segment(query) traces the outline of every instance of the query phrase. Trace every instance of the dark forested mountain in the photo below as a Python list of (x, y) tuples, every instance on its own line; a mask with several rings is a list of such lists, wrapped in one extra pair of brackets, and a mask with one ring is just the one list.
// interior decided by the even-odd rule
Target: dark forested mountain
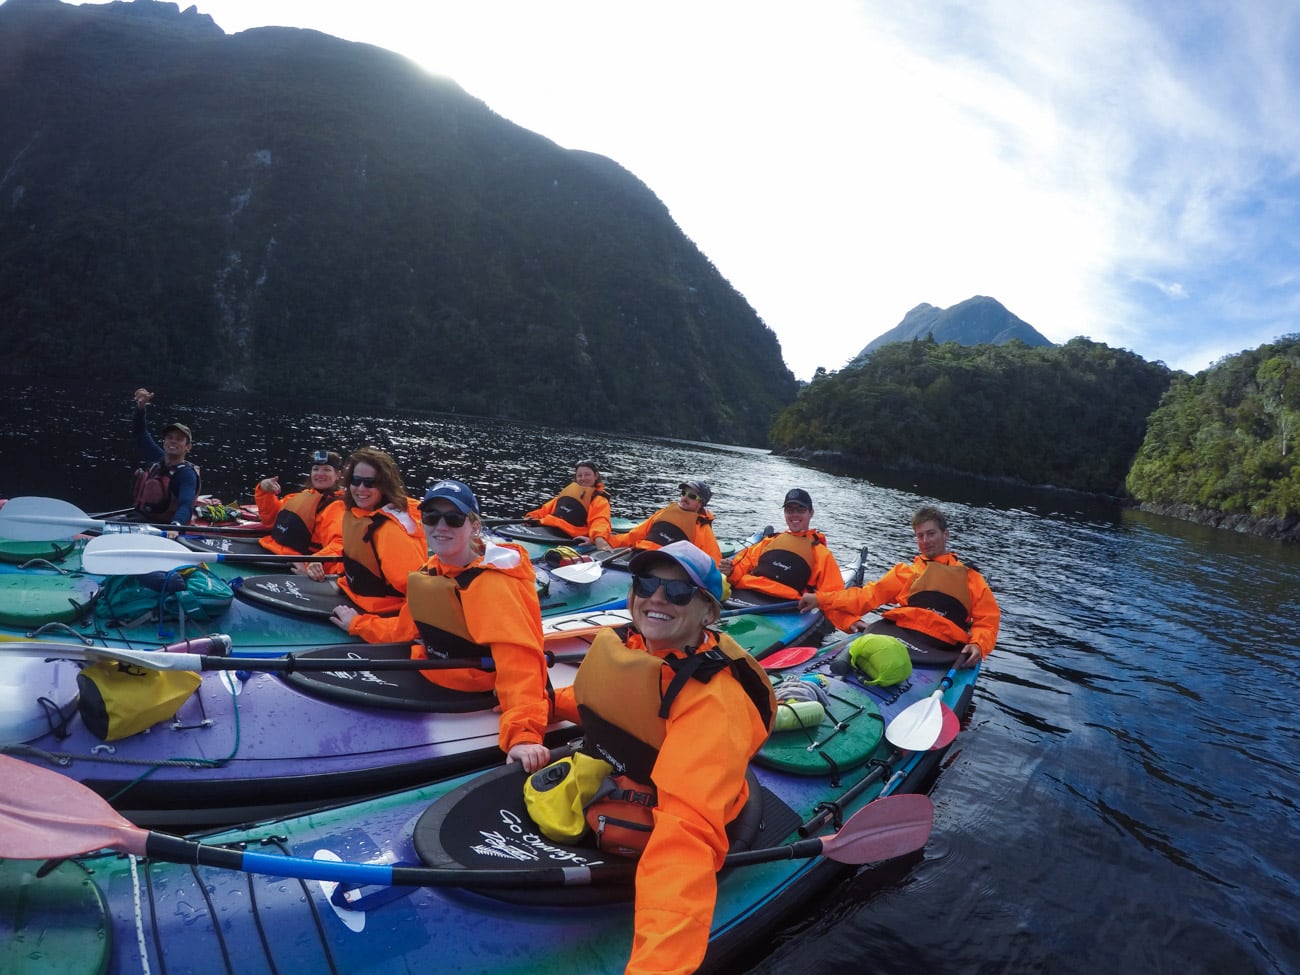
[(1151, 364), (1135, 354), (1077, 337), (1062, 346), (1030, 347), (1018, 341), (971, 346), (928, 339), (881, 346), (863, 364), (818, 377), (801, 391), (798, 400), (780, 414), (772, 430), (773, 443), (786, 452), (809, 454), (822, 451), (845, 455), (880, 468), (927, 467), (1113, 495), (1122, 495), (1125, 476), (1145, 433), (1147, 418), (1170, 383), (1170, 370), (1161, 363)]
[(920, 304), (907, 313), (898, 325), (873, 340), (849, 364), (860, 365), (875, 350), (887, 344), (931, 337), (938, 343), (955, 342), (963, 345), (1002, 344), (1017, 340), (1031, 347), (1053, 345), (1042, 334), (1013, 314), (994, 298), (977, 296), (945, 309), (940, 309), (926, 303)]
[(1178, 375), (1149, 420), (1148, 432), (1126, 482), (1133, 496), (1147, 505), (1186, 517), (1198, 511), (1281, 520), (1283, 524), (1267, 526), (1268, 534), (1294, 534), (1300, 511), (1300, 335), (1293, 335), (1225, 359), (1195, 376)]
[(568, 150), (502, 119), (454, 84), (388, 52), (306, 30), (265, 28), (228, 36), (207, 16), (149, 0), (80, 7), (47, 0), (6, 0), (0, 9), (0, 318), (5, 351), (0, 370), (10, 375), (75, 375), (162, 386), (183, 384), (482, 414), (700, 439), (762, 444), (773, 414), (793, 399), (796, 387), (774, 334), (680, 230), (652, 191), (610, 159)]

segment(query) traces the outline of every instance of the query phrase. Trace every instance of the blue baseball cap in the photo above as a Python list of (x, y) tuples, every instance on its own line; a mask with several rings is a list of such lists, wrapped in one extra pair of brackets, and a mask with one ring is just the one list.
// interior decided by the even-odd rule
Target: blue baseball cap
[(657, 561), (673, 561), (687, 573), (689, 579), (716, 603), (720, 609), (723, 596), (723, 580), (720, 570), (712, 558), (689, 541), (679, 540), (655, 549), (638, 552), (629, 562), (629, 570), (637, 575)]
[(419, 506), (422, 511), (428, 510), (432, 501), (436, 499), (443, 499), (449, 501), (463, 514), (480, 514), (477, 500), (472, 490), (463, 482), (451, 479), (446, 479), (436, 483), (427, 490)]

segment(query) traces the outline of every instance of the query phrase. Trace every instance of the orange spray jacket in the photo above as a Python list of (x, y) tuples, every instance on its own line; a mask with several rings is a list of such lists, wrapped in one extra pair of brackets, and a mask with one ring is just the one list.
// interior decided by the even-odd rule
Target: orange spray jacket
[(760, 540), (735, 558), (728, 579), (734, 589), (745, 589), (788, 599), (795, 599), (808, 592), (821, 591), (831, 592), (843, 589), (843, 577), (836, 561), (827, 546), (825, 536), (818, 531), (811, 529), (800, 533), (785, 532)]
[(350, 506), (342, 513), (342, 526), (338, 548), (327, 546), (317, 553), (323, 555), (341, 554), (345, 573), (338, 580), (339, 587), (364, 613), (393, 615), (404, 605), (407, 582), (410, 573), (422, 567), (429, 557), (417, 502), (409, 498), (405, 510), (391, 506), (370, 510)]
[(769, 681), (755, 662), (726, 635), (720, 643), (710, 632), (695, 654), (722, 654), (740, 673), (725, 664), (707, 679), (685, 679), (670, 701), (667, 717), (660, 717), (660, 703), (679, 675), (662, 661), (686, 658), (681, 651), (650, 652), (635, 633), (625, 646), (612, 630), (597, 635), (572, 687), (557, 690), (556, 717), (576, 721), (586, 717), (586, 747), (601, 751), (601, 737), (617, 750), (634, 741), (628, 774), (637, 779), (637, 740), (654, 752), (650, 777), (657, 794), (653, 831), (637, 866), (634, 939), (627, 973), (694, 973), (704, 957), (716, 898), (716, 875), (729, 848), (725, 825), (738, 814), (749, 796), (745, 776), (749, 760), (766, 739), (775, 705)]
[[(260, 483), (255, 487), (255, 499), (261, 523), (273, 530), (259, 541), (262, 547), (275, 554), (314, 554), (329, 546), (341, 551), (342, 521), (345, 505), (341, 495), (336, 492), (324, 495), (311, 488), (283, 497), (263, 489)], [(325, 572), (338, 573), (342, 568), (341, 563), (324, 563)]]
[(985, 658), (995, 646), (1000, 622), (1000, 609), (983, 576), (966, 566), (952, 553), (946, 553), (932, 560), (919, 555), (910, 563), (900, 563), (878, 580), (863, 587), (846, 589), (836, 593), (818, 594), (818, 605), (836, 627), (845, 629), (867, 612), (881, 605), (894, 602), (899, 605), (882, 613), (884, 618), (900, 626), (921, 632), (954, 645), (976, 644)]
[(712, 557), (715, 563), (721, 561), (721, 551), (712, 528), (714, 516), (706, 510), (690, 513), (674, 503), (664, 508), (626, 533), (611, 534), (608, 539), (610, 545), (615, 548), (631, 546), (640, 549), (656, 549), (671, 542), (684, 539), (691, 542)]
[(598, 482), (595, 486), (586, 489), (573, 481), (557, 496), (540, 507), (525, 514), (525, 518), (538, 520), (544, 525), (558, 528), (572, 537), (584, 535), (592, 539), (609, 537), (611, 530), (611, 508), (603, 483)]
[(492, 657), (496, 669), (492, 673), (474, 668), (422, 671), (422, 676), (442, 686), (465, 691), (495, 691), (501, 704), (499, 744), (503, 752), (520, 743), (542, 743), (551, 707), (535, 571), (523, 549), (513, 544), (489, 544), (484, 554), (465, 567), (445, 565), (435, 556), (409, 576), (406, 602), (395, 617), (357, 616), (348, 630), (372, 643), (422, 639), (412, 647), (412, 658)]

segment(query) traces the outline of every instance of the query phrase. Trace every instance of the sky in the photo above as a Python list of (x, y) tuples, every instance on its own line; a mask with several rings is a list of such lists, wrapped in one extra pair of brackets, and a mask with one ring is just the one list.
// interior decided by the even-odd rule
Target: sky
[(685, 232), (775, 332), (794, 375), (808, 380), (819, 366), (835, 371), (921, 302), (944, 308), (976, 295), (992, 296), (1055, 343), (1081, 335), (1190, 372), (1300, 329), (1300, 4), (1290, 0), (911, 0), (201, 0), (197, 6), (228, 33), (269, 25), (304, 27), (390, 49), (457, 83), (500, 115), (561, 145), (609, 156), (650, 186)]

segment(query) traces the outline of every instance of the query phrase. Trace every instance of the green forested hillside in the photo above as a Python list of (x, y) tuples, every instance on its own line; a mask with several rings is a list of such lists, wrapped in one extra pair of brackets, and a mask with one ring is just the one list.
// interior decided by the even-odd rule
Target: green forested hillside
[(1077, 337), (1063, 346), (1030, 348), (1022, 343), (970, 346), (921, 340), (888, 345), (876, 350), (865, 364), (815, 378), (776, 420), (771, 436), (778, 449), (840, 452), (883, 466), (934, 465), (965, 473), (1110, 494), (1122, 494), (1126, 472), (1144, 436), (1146, 419), (1170, 381), (1171, 371), (1161, 363), (1150, 363), (1132, 353)]
[(1300, 467), (1297, 440), (1300, 435), (1300, 335), (1292, 335), (1273, 343), (1229, 357), (1195, 376), (1178, 375), (1149, 421), (1146, 438), (1127, 479), (1128, 489), (1137, 500), (1162, 505), (1184, 505), (1217, 512), (1277, 518), (1300, 513)]
[(608, 158), (566, 149), (501, 117), (454, 84), (390, 52), (305, 30), (266, 27), (227, 36), (207, 15), (169, 3), (64, 4), (53, 0), (6, 0), (0, 11), (0, 315), (1, 375), (111, 379), (129, 374), (134, 381), (476, 414), (762, 446), (772, 418), (797, 392), (774, 333), (676, 225), (666, 207), (640, 180)]

